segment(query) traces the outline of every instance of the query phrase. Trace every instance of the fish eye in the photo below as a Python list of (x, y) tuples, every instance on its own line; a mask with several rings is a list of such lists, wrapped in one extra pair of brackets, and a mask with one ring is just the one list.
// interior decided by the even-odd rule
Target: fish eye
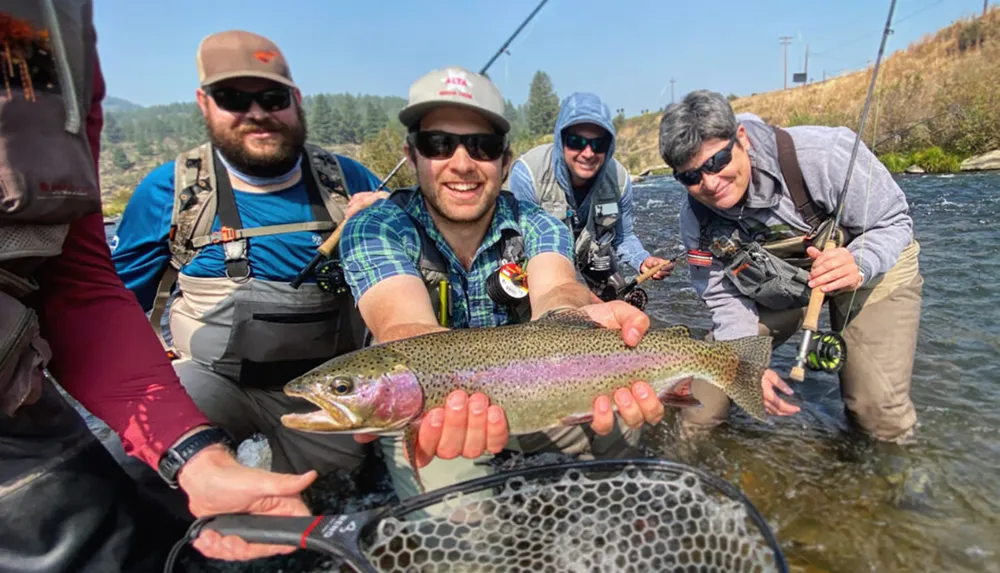
[(338, 395), (344, 395), (350, 393), (353, 389), (353, 380), (346, 378), (338, 377), (333, 380), (333, 391)]

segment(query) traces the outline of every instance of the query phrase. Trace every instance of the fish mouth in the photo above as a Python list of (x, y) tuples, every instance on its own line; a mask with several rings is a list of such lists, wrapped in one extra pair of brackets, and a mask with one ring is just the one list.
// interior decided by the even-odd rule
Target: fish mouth
[(283, 425), (292, 429), (314, 432), (329, 433), (355, 433), (364, 431), (362, 419), (346, 405), (334, 402), (318, 402), (308, 394), (286, 389), (285, 394), (289, 396), (304, 399), (319, 408), (311, 412), (285, 414), (280, 417)]

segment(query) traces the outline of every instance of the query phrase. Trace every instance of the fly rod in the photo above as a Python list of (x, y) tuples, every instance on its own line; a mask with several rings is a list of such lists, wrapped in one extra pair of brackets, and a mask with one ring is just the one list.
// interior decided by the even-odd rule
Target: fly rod
[[(292, 288), (297, 289), (308, 276), (314, 272), (317, 266), (324, 258), (328, 258), (338, 244), (341, 234), (342, 222), (335, 231), (317, 248), (317, 252), (307, 265), (301, 270), (291, 283)], [(484, 74), (496, 60), (509, 46), (512, 42), (549, 0), (542, 0), (514, 32), (479, 71), (480, 75)], [(404, 156), (373, 191), (379, 191), (386, 185), (406, 162), (406, 158)]]

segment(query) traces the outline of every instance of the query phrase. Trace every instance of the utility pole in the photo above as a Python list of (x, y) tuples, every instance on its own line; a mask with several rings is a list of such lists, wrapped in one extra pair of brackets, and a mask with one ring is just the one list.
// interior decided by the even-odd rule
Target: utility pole
[(804, 72), (806, 79), (805, 84), (809, 84), (808, 77), (808, 67), (809, 49), (809, 45), (807, 44), (805, 53)]
[(788, 46), (792, 38), (793, 37), (787, 36), (779, 37), (779, 43), (783, 46), (784, 56), (784, 76), (783, 74), (784, 87), (787, 91), (787, 54)]
[(988, 4), (989, 0), (984, 0), (983, 16), (985, 16), (987, 14), (988, 8)]
[(675, 80), (672, 76), (670, 80), (671, 90), (671, 103), (674, 103), (674, 86)]

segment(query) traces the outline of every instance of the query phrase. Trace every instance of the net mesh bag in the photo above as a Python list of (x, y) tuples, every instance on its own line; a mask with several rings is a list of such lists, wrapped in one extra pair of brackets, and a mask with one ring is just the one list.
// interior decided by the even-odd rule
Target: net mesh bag
[(626, 465), (600, 464), (538, 469), (512, 476), (483, 490), (451, 493), (432, 506), (405, 509), (379, 521), (363, 539), (362, 550), (377, 571), (585, 572), (628, 571), (766, 572), (788, 570), (776, 541), (756, 509), (729, 483), (694, 469), (653, 459), (642, 465), (634, 460)]

